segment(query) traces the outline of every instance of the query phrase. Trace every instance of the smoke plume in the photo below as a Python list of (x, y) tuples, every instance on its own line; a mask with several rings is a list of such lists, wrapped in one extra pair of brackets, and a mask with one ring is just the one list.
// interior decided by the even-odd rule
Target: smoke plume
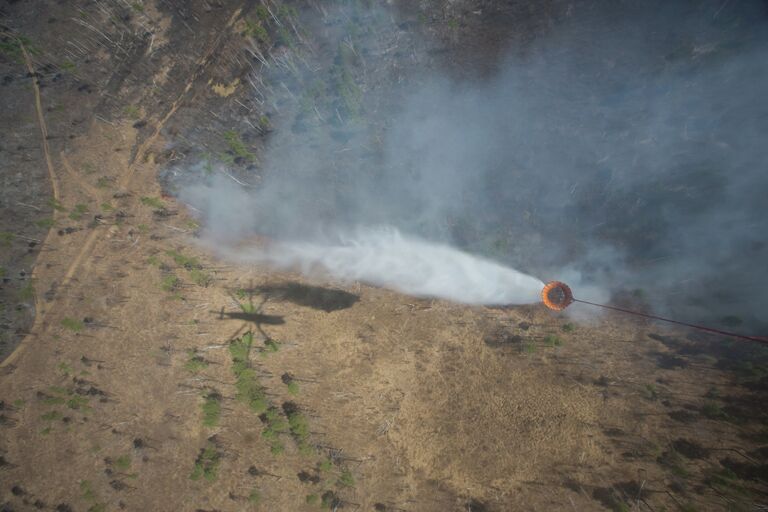
[[(455, 68), (427, 57), (436, 41), (401, 30), (397, 12), (347, 7), (325, 12), (322, 48), (336, 48), (334, 55), (291, 77), (278, 70), (264, 71), (269, 93), (254, 91), (274, 107), (276, 129), (259, 164), (263, 179), (244, 189), (226, 177), (213, 179), (185, 170), (195, 184), (182, 183), (180, 196), (202, 212), (206, 237), (222, 248), (254, 233), (275, 239), (277, 249), (267, 254), (247, 253), (247, 258), (306, 269), (321, 267), (337, 278), (361, 280), (418, 295), (437, 296), (468, 303), (527, 302), (540, 281), (579, 275), (573, 291), (597, 289), (626, 294), (687, 319), (740, 322), (764, 327), (763, 305), (768, 296), (768, 247), (764, 238), (768, 230), (768, 148), (762, 140), (768, 131), (766, 7), (762, 2), (683, 1), (679, 2), (590, 2), (558, 12), (524, 44), (514, 43), (496, 60), (493, 73), (469, 79), (456, 77)], [(336, 19), (353, 20), (355, 31)], [(477, 53), (458, 65), (484, 57)]]

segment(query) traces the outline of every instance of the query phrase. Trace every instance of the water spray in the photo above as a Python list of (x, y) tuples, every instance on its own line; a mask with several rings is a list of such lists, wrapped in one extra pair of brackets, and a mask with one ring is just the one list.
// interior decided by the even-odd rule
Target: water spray
[(571, 304), (576, 302), (580, 303), (633, 315), (688, 327), (703, 331), (726, 336), (768, 344), (768, 338), (762, 337), (750, 336), (699, 325), (684, 322), (641, 312), (609, 305), (591, 302), (575, 298), (571, 289), (567, 284), (559, 281), (550, 281), (544, 287), (541, 292), (541, 299), (545, 306), (555, 311), (561, 311), (567, 308)]

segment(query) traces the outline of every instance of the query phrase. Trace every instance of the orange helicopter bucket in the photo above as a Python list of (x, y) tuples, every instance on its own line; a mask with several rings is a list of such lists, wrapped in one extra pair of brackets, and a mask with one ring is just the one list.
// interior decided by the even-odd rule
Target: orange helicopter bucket
[(569, 286), (562, 282), (558, 281), (551, 281), (545, 285), (541, 293), (541, 297), (544, 304), (549, 308), (556, 311), (562, 311), (571, 304), (574, 300), (572, 292)]
[(589, 305), (642, 317), (666, 322), (700, 330), (706, 332), (768, 344), (768, 337), (751, 336), (722, 330), (700, 325), (683, 322), (672, 319), (610, 305), (597, 303), (575, 298), (569, 286), (562, 282), (558, 281), (551, 281), (546, 284), (541, 292), (541, 297), (542, 301), (547, 308), (556, 311), (562, 311), (574, 302), (578, 302)]

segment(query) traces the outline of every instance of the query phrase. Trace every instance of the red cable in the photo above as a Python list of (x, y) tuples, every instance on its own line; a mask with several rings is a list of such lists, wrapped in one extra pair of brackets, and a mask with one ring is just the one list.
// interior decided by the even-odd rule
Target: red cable
[(579, 299), (574, 298), (573, 301), (604, 308), (618, 311), (643, 317), (667, 322), (693, 328), (722, 335), (768, 344), (768, 338), (764, 337), (757, 337), (740, 334), (716, 329), (699, 325), (687, 323), (658, 316), (642, 313), (640, 312), (607, 305), (594, 303)]

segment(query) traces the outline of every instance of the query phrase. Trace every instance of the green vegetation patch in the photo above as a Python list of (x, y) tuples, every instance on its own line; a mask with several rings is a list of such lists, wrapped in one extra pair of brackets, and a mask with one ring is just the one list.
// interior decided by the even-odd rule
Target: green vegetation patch
[(260, 21), (255, 21), (247, 19), (246, 18), (245, 23), (246, 27), (244, 33), (245, 36), (255, 38), (261, 43), (268, 45), (271, 43), (269, 35), (267, 31), (261, 23)]
[(299, 394), (300, 390), (299, 384), (294, 380), (290, 380), (286, 385), (288, 391), (290, 395), (296, 396)]
[(161, 199), (156, 197), (149, 197), (145, 196), (140, 198), (141, 203), (146, 206), (157, 209), (164, 209), (165, 205)]
[(173, 274), (167, 274), (162, 278), (160, 286), (163, 291), (170, 292), (176, 291), (180, 286), (181, 282), (179, 278)]
[(357, 57), (351, 47), (344, 43), (339, 43), (336, 64), (332, 70), (332, 80), (339, 98), (342, 110), (350, 117), (355, 118), (359, 116), (362, 104), (362, 92), (354, 77), (353, 70), (355, 68)]
[(34, 287), (33, 280), (29, 279), (24, 286), (19, 289), (18, 294), (18, 299), (21, 301), (31, 301), (34, 297)]
[(140, 111), (137, 105), (128, 105), (124, 107), (123, 111), (124, 115), (132, 119), (138, 119), (140, 116)]
[(200, 452), (197, 458), (192, 472), (189, 478), (196, 481), (202, 478), (209, 482), (214, 482), (217, 478), (221, 459), (221, 455), (214, 443), (210, 442)]
[(85, 327), (83, 322), (79, 320), (68, 317), (61, 320), (61, 325), (66, 328), (74, 332), (81, 332)]
[(643, 395), (647, 400), (656, 401), (658, 398), (658, 392), (656, 386), (653, 384), (646, 384), (643, 389)]
[(342, 486), (347, 487), (354, 487), (355, 483), (352, 473), (349, 469), (344, 469), (340, 475), (337, 483)]
[(253, 505), (260, 503), (261, 499), (261, 494), (258, 489), (253, 488), (250, 492), (248, 496), (248, 502)]
[(73, 210), (69, 214), (69, 218), (76, 221), (81, 219), (88, 210), (87, 205), (79, 203), (74, 206)]
[(232, 370), (236, 378), (236, 399), (241, 402), (246, 404), (253, 411), (258, 414), (263, 413), (268, 408), (268, 403), (264, 388), (260, 385), (255, 371), (252, 367), (250, 361), (250, 353), (253, 341), (253, 334), (249, 332), (240, 337), (231, 341), (229, 348), (233, 363)]
[(187, 270), (202, 269), (202, 265), (197, 258), (184, 255), (176, 250), (170, 250), (166, 251), (166, 255), (172, 258), (175, 263), (180, 266)]
[(193, 373), (197, 373), (208, 367), (209, 363), (201, 356), (197, 354), (195, 350), (189, 350), (188, 353), (189, 359), (185, 362), (184, 367), (185, 369)]
[(50, 411), (41, 415), (41, 420), (51, 422), (59, 420), (63, 418), (63, 416), (61, 412), (57, 411), (53, 410), (55, 411)]
[(203, 287), (208, 287), (213, 281), (213, 276), (205, 271), (198, 269), (193, 269), (189, 271), (189, 278), (197, 285)]
[(61, 202), (55, 199), (56, 198), (51, 198), (48, 203), (52, 208), (58, 211), (64, 212), (66, 209)]
[(204, 400), (202, 405), (203, 419), (203, 425), (206, 427), (216, 427), (219, 423), (221, 412), (221, 395), (215, 391), (211, 391), (203, 395)]
[(45, 229), (50, 229), (55, 223), (54, 219), (52, 218), (44, 218), (36, 221), (35, 220), (35, 225), (40, 228)]
[(255, 155), (249, 151), (242, 140), (241, 136), (236, 130), (229, 130), (224, 132), (223, 136), (228, 145), (230, 150), (237, 156), (242, 158), (247, 161), (251, 162), (255, 160)]
[(70, 398), (66, 403), (67, 407), (74, 410), (90, 410), (89, 403), (89, 399), (83, 396), (75, 395)]
[(287, 432), (290, 428), (289, 424), (284, 418), (276, 407), (269, 407), (262, 417), (262, 419), (266, 424), (261, 436), (269, 442), (271, 453), (278, 455), (283, 453), (285, 448), (279, 438), (280, 434)]
[(132, 463), (132, 458), (128, 455), (121, 455), (115, 459), (114, 464), (116, 468), (122, 471), (127, 471), (130, 467)]
[(10, 232), (4, 231), (5, 232), (0, 232), (0, 245), (4, 246), (5, 247), (10, 247), (12, 243), (15, 238), (14, 234)]

